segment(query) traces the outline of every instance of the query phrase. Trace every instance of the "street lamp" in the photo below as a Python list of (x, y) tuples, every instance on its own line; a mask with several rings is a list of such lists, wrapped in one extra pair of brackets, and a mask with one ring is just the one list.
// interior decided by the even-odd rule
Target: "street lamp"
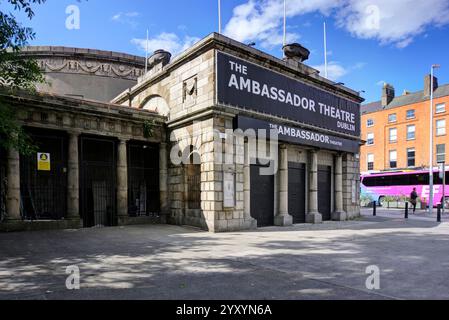
[(434, 194), (433, 171), (433, 150), (434, 152), (433, 143), (433, 138), (434, 134), (433, 129), (434, 113), (433, 108), (434, 86), (434, 70), (441, 66), (437, 64), (431, 65), (431, 77), (430, 100), (430, 144), (429, 173), (429, 214), (432, 215), (433, 211)]

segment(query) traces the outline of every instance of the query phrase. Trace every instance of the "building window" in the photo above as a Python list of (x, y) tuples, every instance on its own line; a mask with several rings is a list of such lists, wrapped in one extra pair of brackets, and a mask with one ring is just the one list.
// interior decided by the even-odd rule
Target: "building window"
[(367, 145), (374, 145), (374, 133), (368, 133), (367, 136)]
[(406, 114), (406, 119), (415, 119), (415, 110), (411, 109), (413, 110), (408, 110)]
[(440, 144), (436, 146), (436, 153), (437, 163), (444, 163), (445, 161), (446, 156), (445, 151), (445, 144)]
[(368, 154), (367, 157), (367, 167), (368, 171), (373, 171), (374, 169), (374, 154)]
[(408, 126), (407, 127), (407, 140), (414, 140), (416, 137), (416, 126), (414, 125), (410, 125)]
[(439, 103), (441, 104), (437, 104), (436, 107), (436, 113), (444, 113), (445, 111), (445, 103)]
[(390, 114), (388, 117), (388, 122), (391, 123), (396, 122), (397, 120), (397, 115), (395, 114)]
[(416, 160), (415, 159), (416, 154), (415, 149), (416, 148), (411, 148), (407, 149), (407, 163), (408, 167), (415, 167)]
[(390, 143), (393, 142), (397, 142), (397, 128), (392, 128), (390, 129), (389, 130), (389, 139)]
[(389, 152), (390, 168), (395, 169), (393, 168), (397, 168), (397, 152), (396, 150), (392, 150)]
[(374, 125), (374, 120), (372, 119), (368, 119), (367, 122), (367, 127), (373, 127)]
[(444, 120), (437, 120), (436, 123), (436, 135), (438, 136), (442, 136), (446, 134), (446, 120), (442, 119)]

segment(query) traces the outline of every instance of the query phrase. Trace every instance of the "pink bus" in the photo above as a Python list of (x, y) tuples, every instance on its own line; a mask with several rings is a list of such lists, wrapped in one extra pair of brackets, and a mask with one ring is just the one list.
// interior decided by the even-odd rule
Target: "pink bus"
[[(416, 188), (420, 200), (427, 203), (429, 198), (429, 172), (422, 170), (420, 171), (407, 171), (384, 173), (379, 173), (366, 175), (362, 175), (361, 180), (361, 195), (366, 196), (377, 202), (380, 205), (385, 197), (390, 196), (402, 196), (409, 197), (414, 188)], [(449, 200), (449, 170), (446, 174), (446, 180), (445, 197), (443, 197), (443, 182), (439, 175), (439, 171), (434, 171), (434, 201), (433, 205), (436, 206), (443, 203), (444, 200), (446, 200), (446, 208)]]

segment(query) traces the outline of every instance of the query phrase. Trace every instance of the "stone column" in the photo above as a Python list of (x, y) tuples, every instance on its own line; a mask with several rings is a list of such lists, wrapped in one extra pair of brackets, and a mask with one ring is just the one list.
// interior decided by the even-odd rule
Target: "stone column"
[(322, 222), (322, 215), (318, 211), (318, 155), (316, 150), (311, 150), (309, 153), (310, 160), (309, 169), (309, 195), (308, 208), (308, 212), (306, 216), (306, 223), (312, 223), (316, 224)]
[(251, 182), (250, 165), (251, 157), (248, 142), (245, 142), (244, 145), (244, 198), (244, 216), (245, 224), (247, 224), (249, 229), (253, 229), (257, 228), (257, 221), (251, 217), (251, 210), (250, 203), (251, 199), (250, 190)]
[(281, 145), (279, 155), (279, 211), (275, 218), (275, 222), (274, 222), (276, 226), (289, 226), (293, 224), (293, 220), (292, 216), (288, 212), (288, 150), (286, 145)]
[(117, 160), (117, 213), (119, 220), (119, 224), (126, 224), (128, 216), (128, 187), (127, 152), (127, 141), (121, 138), (118, 145)]
[(162, 214), (168, 214), (168, 174), (167, 143), (161, 143), (159, 147), (159, 174), (160, 196), (160, 209)]
[(69, 132), (68, 159), (67, 194), (67, 215), (66, 219), (71, 220), (80, 220), (79, 203), (79, 158), (78, 141), (79, 133), (75, 132)]
[(335, 184), (334, 188), (335, 190), (334, 195), (335, 193), (335, 211), (332, 215), (332, 220), (337, 221), (343, 221), (347, 219), (347, 215), (343, 208), (343, 158), (341, 154), (335, 156), (334, 176)]
[(20, 159), (19, 152), (10, 148), (7, 155), (7, 183), (6, 206), (6, 219), (9, 221), (14, 221), (21, 220), (20, 205), (20, 199), (21, 195), (20, 190)]

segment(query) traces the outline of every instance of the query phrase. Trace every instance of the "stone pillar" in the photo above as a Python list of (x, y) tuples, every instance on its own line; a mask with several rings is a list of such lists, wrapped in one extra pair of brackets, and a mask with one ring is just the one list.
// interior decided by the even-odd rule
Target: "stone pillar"
[(347, 219), (347, 215), (343, 208), (343, 158), (341, 154), (335, 156), (334, 176), (335, 184), (334, 188), (335, 192), (334, 191), (335, 197), (335, 211), (332, 215), (332, 220), (337, 221), (343, 221)]
[(127, 140), (120, 139), (118, 146), (117, 159), (117, 213), (119, 220), (119, 224), (126, 224), (128, 216), (128, 184), (127, 161)]
[(274, 222), (276, 226), (289, 226), (293, 224), (293, 220), (292, 216), (288, 212), (288, 150), (286, 145), (281, 145), (279, 155), (279, 211), (275, 218), (275, 222)]
[(318, 211), (318, 155), (316, 150), (311, 150), (309, 154), (310, 159), (309, 172), (309, 191), (308, 212), (306, 216), (306, 223), (312, 223), (316, 224), (322, 222), (322, 215)]
[(20, 199), (21, 195), (20, 190), (20, 159), (19, 152), (10, 148), (7, 155), (7, 183), (6, 206), (6, 219), (9, 221), (14, 221), (21, 220), (20, 205)]
[(160, 196), (160, 209), (162, 214), (168, 214), (169, 209), (168, 206), (168, 172), (167, 143), (161, 143), (159, 147), (159, 174)]
[(251, 210), (250, 203), (251, 199), (250, 190), (251, 183), (250, 165), (251, 157), (248, 142), (245, 142), (244, 145), (244, 218), (245, 222), (248, 226), (248, 228), (253, 229), (257, 228), (257, 221), (251, 217)]
[(79, 158), (78, 141), (79, 133), (73, 132), (69, 132), (68, 159), (67, 194), (67, 215), (66, 219), (71, 220), (80, 220), (79, 203)]

